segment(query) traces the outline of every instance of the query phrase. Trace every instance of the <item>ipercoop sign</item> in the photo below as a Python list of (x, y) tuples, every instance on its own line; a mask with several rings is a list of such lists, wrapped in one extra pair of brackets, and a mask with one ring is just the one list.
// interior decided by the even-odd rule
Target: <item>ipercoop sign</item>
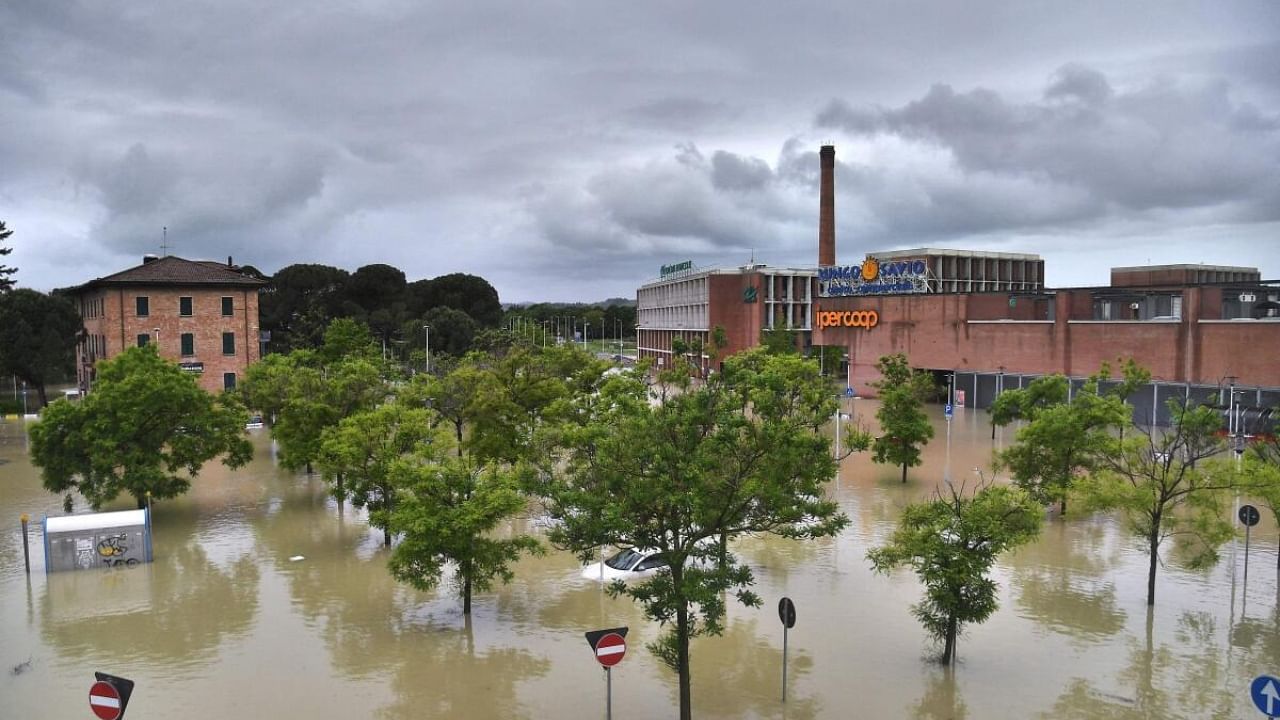
[(875, 310), (861, 311), (820, 311), (815, 312), (818, 329), (833, 327), (847, 327), (871, 329), (878, 325), (878, 314)]

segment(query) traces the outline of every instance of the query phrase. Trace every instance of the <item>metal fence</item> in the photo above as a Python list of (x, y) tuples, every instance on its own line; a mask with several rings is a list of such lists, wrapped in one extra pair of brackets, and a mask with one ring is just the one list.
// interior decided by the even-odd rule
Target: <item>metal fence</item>
[[(1142, 385), (1125, 400), (1134, 411), (1134, 422), (1140, 425), (1168, 426), (1172, 417), (1167, 402), (1175, 399), (1197, 405), (1206, 405), (1218, 408), (1225, 414), (1232, 405), (1230, 401), (1231, 387), (1182, 383), (1153, 382)], [(1246, 434), (1273, 433), (1280, 418), (1280, 388), (1249, 386), (1234, 386), (1237, 417)], [(956, 372), (955, 389), (964, 391), (964, 407), (988, 409), (1001, 391), (1026, 388), (1041, 375), (1004, 373)], [(1069, 379), (1071, 397), (1079, 392), (1088, 379), (1075, 377)], [(1099, 384), (1104, 391), (1117, 385), (1115, 380)]]

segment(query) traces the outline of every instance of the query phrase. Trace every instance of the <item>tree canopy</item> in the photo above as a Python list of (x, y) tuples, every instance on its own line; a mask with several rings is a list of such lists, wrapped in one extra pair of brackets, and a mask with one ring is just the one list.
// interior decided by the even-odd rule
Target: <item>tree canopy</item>
[(251, 459), (252, 447), (243, 435), (247, 415), (232, 394), (212, 395), (199, 388), (194, 377), (158, 356), (154, 347), (131, 348), (112, 359), (100, 362), (94, 391), (76, 404), (62, 399), (52, 404), (31, 431), (33, 463), (41, 469), (43, 485), (51, 492), (65, 494), (69, 512), (74, 491), (80, 493), (95, 510), (124, 492), (133, 496), (142, 508), (148, 496), (155, 499), (173, 498), (187, 491), (203, 465), (220, 454), (228, 467), (238, 467)]
[(74, 375), (75, 348), (83, 328), (79, 313), (70, 301), (60, 295), (50, 295), (27, 289), (18, 289), (0, 295), (0, 374), (17, 376), (35, 388), (42, 406), (48, 404), (46, 385), (51, 381)]
[[(7, 292), (12, 289), (13, 283), (11, 276), (16, 272), (16, 268), (0, 264), (0, 293)], [(1, 245), (12, 236), (14, 231), (7, 229), (4, 221), (0, 221), (0, 257), (8, 256), (12, 251), (12, 248)]]
[(1066, 513), (1069, 491), (1075, 478), (1094, 469), (1101, 452), (1110, 445), (1112, 433), (1125, 424), (1132, 415), (1132, 409), (1123, 401), (1134, 389), (1149, 380), (1149, 373), (1130, 362), (1124, 366), (1125, 380), (1106, 391), (1100, 389), (1110, 376), (1108, 366), (1093, 376), (1074, 394), (1069, 393), (1069, 380), (1060, 374), (1038, 378), (1026, 388), (1006, 391), (998, 396), (992, 410), (993, 422), (1001, 426), (1019, 418), (1028, 422), (1018, 430), (1012, 446), (998, 454), (998, 464), (1010, 472), (1015, 483), (1043, 504), (1060, 503), (1062, 514)]
[(795, 355), (770, 355), (758, 349), (727, 358), (723, 372), (695, 386), (682, 362), (662, 373), (655, 402), (641, 374), (626, 372), (604, 378), (597, 392), (578, 394), (556, 436), (565, 456), (546, 460), (539, 491), (556, 523), (551, 540), (587, 561), (600, 545), (658, 550), (669, 565), (643, 583), (609, 586), (610, 593), (627, 595), (641, 604), (647, 617), (669, 628), (663, 638), (649, 647), (679, 674), (681, 718), (690, 718), (689, 640), (696, 635), (721, 632), (725, 609), (723, 593), (730, 592), (746, 606), (761, 604), (751, 589), (753, 572), (727, 549), (728, 540), (747, 533), (772, 533), (800, 539), (835, 535), (848, 521), (824, 495), (824, 484), (835, 475), (828, 439), (819, 431), (836, 407), (819, 376), (816, 365)]
[(1218, 560), (1217, 549), (1232, 536), (1232, 521), (1224, 507), (1240, 480), (1229, 465), (1208, 461), (1225, 450), (1225, 442), (1216, 434), (1222, 427), (1222, 415), (1212, 407), (1196, 406), (1176, 398), (1168, 403), (1172, 425), (1167, 428), (1140, 427), (1130, 420), (1109, 438), (1097, 457), (1094, 472), (1076, 480), (1076, 492), (1087, 508), (1118, 510), (1130, 531), (1146, 541), (1148, 556), (1147, 605), (1155, 604), (1157, 567), (1160, 563), (1160, 549), (1166, 540), (1173, 539), (1191, 567), (1209, 567)]
[(983, 484), (972, 496), (948, 483), (945, 492), (938, 491), (930, 501), (909, 505), (904, 511), (893, 534), (885, 545), (868, 552), (867, 556), (877, 571), (887, 572), (900, 566), (912, 567), (925, 587), (925, 597), (913, 607), (913, 612), (929, 634), (943, 645), (941, 661), (950, 664), (954, 659), (957, 640), (966, 624), (985, 622), (998, 607), (997, 586), (988, 576), (995, 561), (1001, 553), (1030, 541), (1039, 534), (1043, 515), (1041, 507), (1022, 490), (1014, 487)]
[(872, 384), (878, 390), (880, 403), (877, 415), (882, 434), (874, 440), (873, 457), (875, 462), (902, 466), (902, 483), (906, 482), (908, 468), (921, 464), (922, 447), (934, 436), (934, 430), (922, 408), (923, 400), (932, 390), (928, 374), (915, 371), (909, 366), (905, 354), (882, 356), (876, 364), (882, 379)]

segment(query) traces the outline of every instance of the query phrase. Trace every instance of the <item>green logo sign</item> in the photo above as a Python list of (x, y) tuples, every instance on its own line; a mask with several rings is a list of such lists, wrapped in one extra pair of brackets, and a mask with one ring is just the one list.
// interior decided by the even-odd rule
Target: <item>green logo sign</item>
[(684, 271), (691, 270), (693, 266), (692, 261), (685, 261), (680, 263), (669, 265), (662, 265), (660, 271), (660, 277), (665, 277)]
[(755, 286), (748, 286), (743, 291), (743, 303), (755, 303), (757, 300), (757, 290)]

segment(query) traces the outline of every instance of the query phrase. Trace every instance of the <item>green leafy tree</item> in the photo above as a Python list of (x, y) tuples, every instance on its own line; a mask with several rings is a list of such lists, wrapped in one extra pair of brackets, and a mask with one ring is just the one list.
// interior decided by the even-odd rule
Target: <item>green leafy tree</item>
[(932, 637), (943, 645), (941, 661), (947, 664), (953, 663), (958, 638), (966, 624), (985, 622), (998, 607), (997, 585), (989, 576), (992, 566), (1001, 553), (1028, 542), (1038, 535), (1043, 517), (1042, 508), (1019, 488), (984, 484), (971, 496), (966, 497), (963, 486), (958, 489), (948, 483), (946, 493), (937, 492), (931, 501), (910, 505), (905, 509), (893, 534), (884, 546), (869, 551), (867, 555), (876, 571), (886, 573), (897, 567), (906, 566), (914, 570), (925, 588), (924, 598), (913, 607), (913, 613)]
[[(12, 289), (13, 283), (11, 276), (16, 272), (16, 268), (7, 266), (0, 264), (0, 293), (7, 292)], [(7, 229), (4, 221), (0, 221), (0, 243), (2, 243), (12, 236), (14, 231)], [(6, 247), (0, 247), (0, 257), (8, 256), (12, 251), (12, 248)]]
[(286, 394), (272, 432), (280, 447), (279, 460), (284, 467), (295, 470), (305, 467), (309, 473), (314, 463), (319, 459), (323, 434), (326, 429), (336, 425), (344, 418), (357, 412), (372, 408), (384, 401), (388, 393), (387, 381), (378, 365), (367, 359), (356, 356), (322, 368), (300, 366), (295, 369), (287, 387)]
[[(1280, 527), (1280, 438), (1273, 434), (1253, 446), (1244, 459), (1244, 470), (1242, 480), (1249, 494), (1258, 498), (1272, 513), (1275, 523)], [(1280, 568), (1280, 545), (1277, 549), (1277, 567)]]
[(1109, 368), (1105, 365), (1099, 373), (1093, 376), (1068, 400), (1068, 379), (1060, 375), (1038, 378), (1025, 389), (1006, 391), (998, 397), (992, 411), (993, 422), (1002, 426), (1018, 418), (1028, 421), (1017, 433), (1013, 444), (997, 456), (998, 464), (1009, 471), (1015, 483), (1045, 505), (1059, 502), (1062, 515), (1066, 515), (1069, 491), (1075, 478), (1094, 469), (1100, 453), (1109, 446), (1114, 432), (1125, 425), (1133, 411), (1123, 400), (1135, 389), (1149, 380), (1149, 373), (1130, 362), (1125, 364), (1123, 381), (1104, 391), (1100, 389), (1109, 378)]
[(931, 390), (931, 381), (926, 373), (917, 372), (910, 368), (904, 355), (898, 354), (883, 357), (876, 363), (882, 379), (872, 384), (878, 390), (880, 401), (877, 417), (882, 431), (873, 444), (874, 462), (902, 466), (902, 483), (906, 482), (908, 468), (921, 464), (922, 447), (934, 436), (934, 430), (923, 410), (923, 399)]
[(68, 512), (76, 490), (96, 509), (127, 491), (142, 508), (148, 496), (157, 499), (173, 498), (187, 491), (203, 465), (220, 454), (228, 467), (240, 467), (252, 457), (252, 447), (244, 436), (245, 412), (231, 393), (214, 396), (200, 389), (191, 375), (158, 356), (153, 346), (129, 349), (114, 358), (100, 362), (94, 390), (80, 402), (55, 401), (31, 432), (33, 463), (41, 468), (43, 484), (50, 492), (65, 493)]
[(611, 584), (608, 592), (630, 596), (642, 605), (647, 616), (669, 629), (650, 649), (678, 673), (681, 718), (691, 717), (689, 640), (697, 635), (722, 632), (726, 591), (748, 606), (759, 606), (760, 598), (750, 591), (752, 571), (727, 551), (727, 541), (748, 533), (770, 533), (797, 538), (831, 536), (849, 522), (823, 494), (823, 486), (836, 472), (828, 441), (820, 429), (836, 408), (813, 364), (795, 355), (770, 355), (758, 349), (727, 358), (724, 371), (695, 386), (682, 363), (661, 373), (660, 402), (651, 405), (648, 386), (636, 372), (604, 377), (598, 392), (575, 395), (575, 407), (556, 434), (565, 456), (548, 458), (538, 490), (557, 525), (551, 532), (552, 541), (588, 561), (600, 545), (658, 549), (669, 565), (642, 584)]
[(72, 375), (74, 371), (75, 347), (82, 330), (82, 322), (74, 305), (66, 298), (56, 295), (47, 295), (30, 289), (19, 289), (0, 294), (0, 375), (15, 375), (34, 387), (38, 395), (41, 406), (49, 404), (46, 387), (49, 382)]
[(468, 457), (451, 457), (438, 462), (424, 463), (412, 458), (397, 460), (393, 466), (393, 481), (400, 493), (400, 499), (390, 514), (390, 530), (403, 536), (393, 551), (389, 564), (393, 577), (426, 591), (438, 586), (446, 563), (456, 562), (455, 587), (463, 603), (463, 614), (470, 616), (473, 592), (487, 592), (496, 581), (509, 582), (513, 576), (511, 566), (522, 554), (542, 552), (540, 544), (530, 536), (494, 537), (494, 529), (526, 507), (515, 470), (494, 465), (481, 466)]
[(368, 507), (370, 525), (383, 530), (385, 547), (391, 545), (390, 518), (396, 507), (397, 490), (391, 471), (393, 464), (406, 456), (427, 459), (432, 455), (432, 431), (429, 412), (422, 408), (409, 408), (395, 401), (342, 418), (337, 425), (325, 429), (321, 435), (320, 466), (326, 477), (343, 480), (335, 484), (333, 491), (339, 502), (349, 497), (355, 507)]
[(797, 333), (782, 326), (777, 326), (771, 329), (767, 328), (762, 329), (760, 335), (760, 346), (764, 348), (767, 353), (776, 355), (783, 354), (798, 354), (797, 343)]
[(1139, 427), (1131, 422), (1122, 434), (1111, 437), (1097, 459), (1095, 473), (1075, 480), (1078, 494), (1088, 509), (1112, 509), (1120, 511), (1129, 530), (1146, 541), (1149, 556), (1147, 605), (1154, 605), (1160, 549), (1166, 540), (1173, 538), (1191, 567), (1207, 567), (1217, 562), (1219, 546), (1232, 536), (1232, 526), (1224, 507), (1239, 480), (1230, 467), (1206, 461), (1225, 450), (1224, 442), (1216, 434), (1222, 427), (1222, 417), (1215, 409), (1172, 400), (1169, 404), (1172, 425), (1168, 429)]
[(356, 357), (372, 358), (378, 356), (378, 350), (373, 336), (368, 326), (362, 322), (349, 318), (341, 318), (331, 321), (325, 332), (323, 345), (319, 351), (320, 360), (327, 365), (335, 363), (345, 358)]

